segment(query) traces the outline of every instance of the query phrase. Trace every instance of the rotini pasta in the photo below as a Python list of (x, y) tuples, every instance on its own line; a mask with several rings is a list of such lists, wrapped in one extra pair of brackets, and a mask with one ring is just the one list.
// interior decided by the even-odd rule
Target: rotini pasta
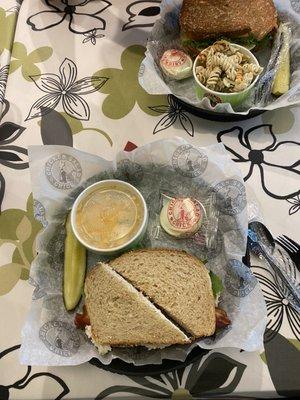
[(234, 80), (236, 77), (236, 70), (238, 66), (238, 64), (236, 63), (229, 57), (223, 54), (220, 54), (219, 59), (220, 60), (218, 65), (219, 65), (229, 79)]
[(207, 68), (211, 70), (213, 69), (213, 67), (218, 65), (218, 58), (215, 54), (215, 52), (213, 48), (212, 47), (208, 53), (207, 52), (206, 61), (206, 68)]
[(224, 76), (223, 81), (224, 87), (229, 88), (233, 87), (235, 84), (234, 80), (230, 80), (229, 78), (225, 77)]
[(216, 42), (210, 47), (213, 48), (215, 52), (221, 52), (223, 53), (231, 49), (228, 42), (224, 40), (221, 40)]
[(261, 67), (254, 64), (245, 63), (243, 66), (243, 72), (246, 73), (250, 73), (257, 75), (261, 73), (262, 72), (262, 68)]
[(247, 84), (248, 85), (250, 85), (253, 80), (254, 76), (252, 72), (247, 72), (249, 73), (245, 73), (243, 77), (243, 82)]
[(198, 57), (198, 58), (200, 65), (203, 65), (201, 66), (205, 65), (207, 57), (207, 54), (204, 54), (200, 53)]
[(233, 81), (236, 79), (236, 73), (237, 75), (236, 69), (232, 67), (233, 68), (228, 69), (226, 72), (226, 74), (227, 78)]
[(241, 81), (243, 82), (236, 83), (232, 89), (233, 92), (239, 92), (245, 90), (248, 86), (245, 82)]
[(234, 64), (241, 64), (243, 60), (243, 57), (242, 53), (238, 52), (236, 52), (236, 53), (228, 57)]
[(211, 50), (211, 46), (207, 48), (202, 51), (201, 52), (199, 55), (200, 64), (201, 63), (205, 63), (208, 55)]
[(207, 57), (206, 63), (206, 67), (209, 69), (211, 69), (215, 66), (218, 66), (220, 63), (219, 56), (217, 54), (209, 53)]
[(207, 70), (206, 68), (202, 66), (198, 66), (197, 68), (196, 66), (196, 73), (199, 80), (202, 84), (205, 84), (207, 79)]
[(243, 71), (242, 67), (239, 66), (236, 70), (236, 75), (235, 82), (238, 84), (242, 82), (243, 78)]
[(199, 54), (198, 59), (199, 65), (196, 69), (196, 75), (199, 81), (209, 89), (221, 92), (238, 92), (244, 90), (251, 85), (256, 76), (262, 72), (262, 67), (251, 62), (250, 58), (228, 42), (224, 40), (220, 40), (205, 49)]
[(217, 53), (218, 61), (219, 59), (219, 64), (224, 71), (225, 69), (225, 71), (235, 65), (230, 58), (226, 55), (221, 53)]
[(219, 79), (215, 87), (216, 92), (217, 91), (221, 91), (225, 88), (225, 84), (224, 84), (223, 80), (221, 80)]
[(217, 67), (214, 67), (207, 80), (206, 85), (208, 88), (213, 89), (214, 89), (219, 80), (220, 76), (222, 71), (220, 67), (216, 66)]

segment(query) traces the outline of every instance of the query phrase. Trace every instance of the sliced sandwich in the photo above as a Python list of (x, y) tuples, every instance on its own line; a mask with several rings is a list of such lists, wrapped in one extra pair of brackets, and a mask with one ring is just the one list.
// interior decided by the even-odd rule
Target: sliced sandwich
[(107, 264), (100, 263), (93, 268), (86, 277), (85, 286), (85, 304), (82, 314), (76, 314), (75, 323), (78, 328), (83, 328), (102, 354), (114, 347), (144, 346), (150, 349), (166, 347), (175, 344), (187, 344), (196, 339), (213, 335), (217, 329), (223, 328), (230, 324), (225, 311), (215, 307), (216, 299), (222, 290), (221, 280), (215, 275), (208, 271), (198, 259), (182, 251), (163, 249), (145, 249), (126, 253)]
[(276, 9), (272, 0), (183, 0), (180, 16), (180, 32), (182, 45), (191, 53), (197, 55), (202, 49), (207, 47), (217, 40), (222, 39), (237, 43), (250, 48), (257, 46), (261, 47), (270, 42), (278, 26), (278, 18)]
[(215, 304), (209, 272), (202, 263), (202, 262), (195, 257), (183, 251), (163, 249), (146, 249), (126, 253), (110, 262), (110, 266), (118, 273), (146, 296), (172, 320), (181, 327), (193, 338), (205, 337), (214, 334), (216, 327), (216, 321)]
[(88, 317), (85, 322), (91, 324), (86, 327), (86, 331), (101, 353), (107, 352), (111, 347), (144, 346), (152, 348), (169, 346), (175, 344), (185, 344), (191, 341), (182, 330), (178, 328), (175, 324), (164, 316), (161, 311), (152, 304), (148, 299), (108, 265), (101, 263), (95, 266), (87, 276), (85, 283), (85, 304)]

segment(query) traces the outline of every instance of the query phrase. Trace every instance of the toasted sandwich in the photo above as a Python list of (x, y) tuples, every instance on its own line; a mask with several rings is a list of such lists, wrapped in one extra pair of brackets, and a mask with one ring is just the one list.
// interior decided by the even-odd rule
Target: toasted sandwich
[(278, 26), (278, 18), (276, 9), (272, 0), (183, 0), (180, 16), (180, 32), (182, 45), (192, 54), (197, 55), (202, 49), (207, 47), (217, 40), (224, 39), (251, 48), (258, 46), (261, 47), (266, 45), (271, 41)]

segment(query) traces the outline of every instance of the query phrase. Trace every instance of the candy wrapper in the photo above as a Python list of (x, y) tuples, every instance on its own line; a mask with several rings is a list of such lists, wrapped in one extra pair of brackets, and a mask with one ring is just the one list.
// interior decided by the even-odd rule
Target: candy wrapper
[(146, 57), (142, 62), (139, 75), (139, 81), (141, 85), (149, 94), (172, 94), (181, 100), (196, 107), (222, 113), (232, 113), (247, 114), (250, 110), (259, 109), (271, 110), (300, 103), (300, 42), (298, 36), (300, 17), (292, 3), (285, 0), (274, 0), (280, 21), (289, 32), (289, 46), (291, 62), (290, 73), (290, 90), (277, 98), (271, 94), (273, 82), (280, 63), (280, 52), (283, 46), (288, 46), (284, 41), (283, 29), (278, 29), (272, 48), (267, 48), (254, 53), (260, 64), (264, 69), (250, 96), (242, 103), (234, 108), (228, 103), (213, 103), (205, 96), (201, 101), (196, 95), (196, 85), (193, 77), (178, 81), (165, 76), (159, 66), (159, 60), (166, 49), (182, 49), (180, 42), (179, 16), (182, 0), (162, 0), (161, 5), (160, 19), (156, 21), (147, 43)]
[[(245, 253), (248, 221), (245, 187), (239, 170), (221, 143), (205, 148), (195, 147), (178, 138), (172, 140), (164, 140), (145, 145), (129, 153), (121, 151), (113, 162), (64, 146), (33, 146), (29, 148), (30, 165), (36, 218), (43, 223), (44, 229), (37, 238), (38, 255), (32, 264), (29, 281), (34, 287), (32, 305), (22, 332), (21, 363), (33, 365), (74, 365), (83, 363), (96, 356), (103, 364), (109, 364), (115, 357), (137, 365), (162, 363), (162, 359), (184, 360), (193, 347), (198, 345), (206, 349), (225, 347), (235, 347), (249, 351), (263, 348), (263, 336), (266, 324), (266, 308), (260, 287), (249, 269), (241, 262)], [(116, 348), (101, 357), (83, 331), (76, 329), (74, 322), (75, 313), (81, 310), (84, 300), (72, 313), (65, 310), (62, 294), (65, 231), (64, 226), (66, 216), (75, 200), (84, 188), (97, 181), (112, 178), (127, 181), (140, 190), (147, 203), (149, 211), (149, 224), (141, 245), (145, 247), (158, 247), (183, 249), (206, 261), (206, 267), (222, 279), (224, 289), (220, 298), (220, 307), (226, 311), (232, 324), (212, 337), (200, 340), (190, 345), (151, 350), (140, 347), (134, 348)], [(199, 242), (197, 235), (189, 238), (179, 239), (162, 232), (156, 235), (157, 219), (161, 211), (161, 198), (167, 194), (171, 198), (178, 196), (202, 200), (207, 214), (215, 217), (215, 221), (211, 220), (211, 231), (207, 231), (211, 242)], [(108, 260), (88, 251), (87, 263), (89, 268), (101, 260)], [(213, 210), (209, 211), (209, 199), (215, 199), (211, 204)]]

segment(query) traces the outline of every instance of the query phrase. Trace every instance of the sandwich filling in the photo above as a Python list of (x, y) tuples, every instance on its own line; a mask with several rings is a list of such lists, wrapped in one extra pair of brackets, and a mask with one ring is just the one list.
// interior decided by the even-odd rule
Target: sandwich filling
[(229, 41), (240, 45), (245, 47), (249, 49), (252, 49), (256, 47), (263, 48), (271, 46), (274, 36), (274, 32), (272, 32), (267, 35), (261, 40), (259, 40), (252, 35), (239, 37), (230, 37), (221, 36), (217, 38), (207, 39), (196, 41), (198, 40), (189, 39), (183, 36), (181, 39), (181, 43), (184, 47), (188, 48), (192, 48), (200, 52), (202, 50), (212, 45), (216, 40), (216, 39)]

